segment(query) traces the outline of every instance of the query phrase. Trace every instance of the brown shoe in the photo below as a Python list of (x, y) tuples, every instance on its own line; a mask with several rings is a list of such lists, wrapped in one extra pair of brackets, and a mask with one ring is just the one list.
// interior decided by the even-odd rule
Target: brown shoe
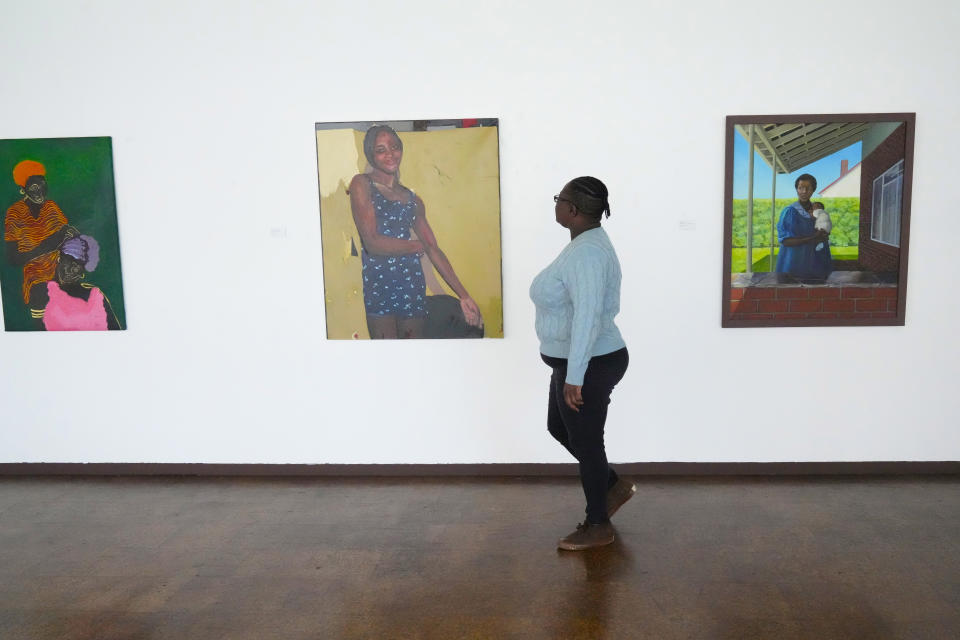
[(607, 502), (607, 517), (610, 518), (627, 501), (632, 498), (637, 488), (633, 482), (619, 478), (616, 484), (608, 490), (606, 498)]
[(614, 535), (612, 525), (608, 522), (597, 524), (590, 524), (586, 522), (577, 525), (576, 531), (560, 539), (558, 543), (558, 548), (573, 551), (582, 550), (607, 545), (614, 542)]

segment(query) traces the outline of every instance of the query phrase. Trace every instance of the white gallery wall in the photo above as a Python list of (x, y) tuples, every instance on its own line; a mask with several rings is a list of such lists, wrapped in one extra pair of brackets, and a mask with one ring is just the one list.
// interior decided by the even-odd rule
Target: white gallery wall
[[(951, 1), (806, 2), (801, 5), (764, 2), (391, 2), (115, 1), (6, 3), (0, 23), (0, 138), (112, 136), (128, 331), (111, 333), (0, 333), (0, 462), (415, 463), (567, 462), (569, 456), (545, 432), (547, 369), (538, 357), (528, 285), (569, 239), (553, 220), (552, 197), (569, 178), (588, 173), (608, 182), (613, 215), (605, 224), (624, 266), (621, 328), (631, 352), (631, 367), (613, 397), (607, 431), (608, 452), (615, 462), (960, 460), (960, 378), (957, 157), (960, 138), (960, 5)], [(314, 122), (448, 117), (500, 117), (505, 340), (356, 342), (325, 340)], [(720, 329), (725, 114), (917, 112), (906, 327)]]

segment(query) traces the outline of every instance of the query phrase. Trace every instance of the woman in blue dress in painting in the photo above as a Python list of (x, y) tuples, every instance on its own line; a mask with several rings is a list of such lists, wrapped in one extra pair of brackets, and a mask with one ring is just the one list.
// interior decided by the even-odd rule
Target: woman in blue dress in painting
[(362, 148), (370, 166), (369, 172), (357, 175), (352, 179), (349, 189), (352, 213), (362, 244), (362, 265), (364, 300), (367, 324), (371, 339), (408, 338), (424, 337), (426, 310), (425, 278), (420, 258), (425, 253), (442, 277), (457, 295), (467, 324), (477, 327), (482, 326), (482, 318), (478, 307), (458, 278), (446, 256), (440, 248), (426, 217), (424, 204), (421, 198), (399, 182), (399, 167), (403, 152), (403, 143), (393, 129), (386, 125), (376, 125), (367, 130)]
[(828, 232), (815, 229), (815, 217), (810, 199), (816, 189), (817, 181), (811, 174), (803, 174), (794, 181), (798, 200), (785, 208), (781, 213), (777, 229), (780, 247), (775, 269), (777, 273), (783, 273), (800, 278), (812, 278), (825, 279), (832, 272), (832, 260), (829, 247)]

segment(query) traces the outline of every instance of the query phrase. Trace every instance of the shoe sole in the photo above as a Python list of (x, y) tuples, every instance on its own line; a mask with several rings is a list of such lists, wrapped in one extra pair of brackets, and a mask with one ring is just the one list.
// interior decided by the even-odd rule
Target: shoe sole
[(577, 551), (600, 547), (612, 544), (615, 540), (615, 536), (611, 536), (609, 540), (594, 544), (576, 544), (565, 542), (562, 540), (558, 542), (558, 549), (570, 551)]
[(630, 491), (622, 502), (614, 507), (608, 511), (607, 516), (609, 518), (613, 516), (623, 505), (633, 497), (637, 490), (636, 484), (632, 484)]

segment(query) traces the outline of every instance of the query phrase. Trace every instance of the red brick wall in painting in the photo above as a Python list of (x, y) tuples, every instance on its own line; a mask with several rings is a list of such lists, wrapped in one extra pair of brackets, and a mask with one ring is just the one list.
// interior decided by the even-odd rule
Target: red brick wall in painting
[(730, 311), (732, 320), (752, 320), (841, 319), (896, 318), (898, 289), (895, 285), (876, 285), (863, 287), (731, 287)]
[(873, 195), (873, 181), (900, 160), (904, 158), (906, 134), (906, 123), (900, 126), (862, 161), (861, 177), (859, 240), (859, 255), (858, 260), (861, 269), (876, 272), (895, 272), (899, 271), (900, 253), (899, 248), (871, 240), (871, 226)]

